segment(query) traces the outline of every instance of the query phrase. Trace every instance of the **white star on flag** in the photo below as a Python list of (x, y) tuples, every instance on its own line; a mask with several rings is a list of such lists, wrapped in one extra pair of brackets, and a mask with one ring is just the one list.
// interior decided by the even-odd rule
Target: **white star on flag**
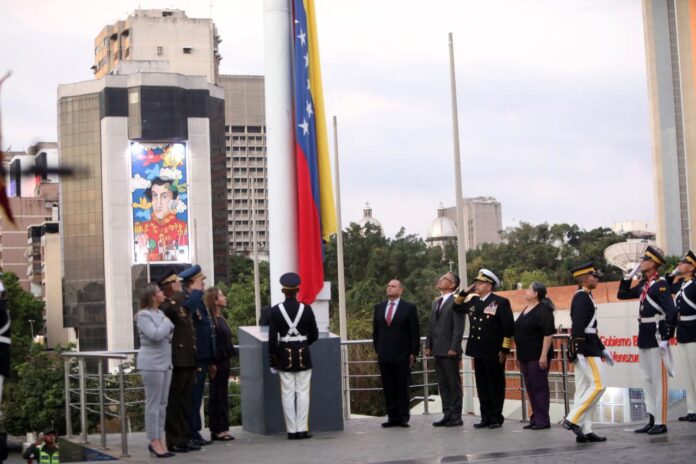
[(309, 118), (311, 118), (313, 113), (313, 111), (312, 106), (310, 101), (307, 101), (306, 110), (307, 113)]
[(297, 37), (300, 39), (301, 43), (301, 45), (305, 46), (306, 44), (306, 34), (301, 28), (300, 33)]
[(308, 67), (309, 61), (309, 59), (308, 54), (305, 54), (304, 57), (305, 63), (305, 67)]
[(303, 135), (308, 135), (309, 130), (309, 125), (306, 119), (303, 119), (303, 122), (300, 124), (298, 124), (298, 127), (302, 128), (303, 132)]
[(307, 90), (311, 90), (310, 85), (310, 81), (308, 77), (307, 82)]

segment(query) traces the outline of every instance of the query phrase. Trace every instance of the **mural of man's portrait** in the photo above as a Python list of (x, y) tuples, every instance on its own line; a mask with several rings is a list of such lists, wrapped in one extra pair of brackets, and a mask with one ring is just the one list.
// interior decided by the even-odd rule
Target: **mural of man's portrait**
[(188, 201), (186, 179), (185, 146), (181, 144), (148, 144), (132, 143), (131, 148), (132, 175), (131, 185), (133, 212), (133, 233), (134, 255), (135, 263), (178, 262), (189, 262), (189, 250)]

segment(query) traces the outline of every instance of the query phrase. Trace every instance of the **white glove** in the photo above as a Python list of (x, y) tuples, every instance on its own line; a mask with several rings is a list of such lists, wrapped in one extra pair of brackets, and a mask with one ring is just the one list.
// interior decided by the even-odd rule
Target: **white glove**
[(274, 373), (274, 375), (278, 373), (278, 370), (272, 367), (271, 366), (270, 371), (273, 375)]
[(666, 355), (667, 353), (667, 349), (669, 345), (669, 342), (666, 340), (661, 340), (658, 344), (658, 346), (660, 350), (661, 355)]
[(610, 366), (614, 366), (615, 364), (615, 362), (609, 351), (605, 349), (602, 353), (604, 361)]
[(638, 263), (629, 274), (624, 277), (625, 280), (630, 280), (639, 272), (640, 268), (640, 263)]
[(578, 364), (584, 368), (588, 367), (587, 366), (587, 362), (586, 359), (584, 355), (578, 354), (577, 356), (577, 360)]

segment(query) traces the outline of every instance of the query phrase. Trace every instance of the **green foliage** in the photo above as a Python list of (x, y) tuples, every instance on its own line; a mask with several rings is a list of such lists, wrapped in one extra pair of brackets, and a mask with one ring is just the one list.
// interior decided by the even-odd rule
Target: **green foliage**
[(17, 379), (6, 384), (3, 405), (5, 426), (10, 434), (22, 435), (28, 431), (39, 431), (49, 426), (53, 426), (62, 431), (65, 425), (63, 363), (57, 353), (45, 351), (44, 345), (32, 344), (29, 349), (28, 354), (22, 361), (14, 364), (17, 375)]
[[(236, 256), (231, 258), (235, 272), (230, 272), (230, 283), (226, 284), (222, 283), (218, 286), (227, 297), (228, 305), (224, 313), (233, 335), (233, 340), (237, 339), (238, 326), (256, 325), (256, 314), (254, 288), (253, 260), (240, 256)], [(269, 267), (268, 262), (259, 262), (261, 307), (270, 304)]]

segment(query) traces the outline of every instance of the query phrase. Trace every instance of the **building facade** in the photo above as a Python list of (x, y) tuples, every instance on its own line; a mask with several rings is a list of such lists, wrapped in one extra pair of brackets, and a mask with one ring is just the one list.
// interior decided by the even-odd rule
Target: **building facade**
[(74, 329), (63, 327), (62, 276), (62, 253), (58, 222), (44, 222), (43, 224), (27, 227), (27, 249), (28, 265), (27, 272), (32, 294), (44, 302), (44, 319), (45, 335), (44, 339), (48, 348), (52, 349), (58, 346), (66, 347), (70, 343), (76, 341)]
[(104, 27), (94, 40), (94, 64), (92, 69), (97, 79), (109, 74), (122, 72), (129, 62), (137, 62), (153, 71), (204, 76), (210, 84), (218, 81), (220, 57), (218, 46), (221, 41), (212, 19), (188, 18), (184, 11), (176, 9), (161, 10), (155, 9), (137, 9), (125, 19)]
[[(46, 169), (40, 168), (58, 167), (58, 150), (56, 142), (39, 142), (23, 152), (14, 152), (7, 164), (6, 192), (9, 198), (9, 204), (15, 217), (15, 225), (11, 224), (4, 215), (0, 216), (0, 265), (4, 272), (12, 272), (16, 274), (23, 289), (31, 292), (30, 271), (27, 266), (27, 228), (34, 225), (39, 225), (47, 221), (57, 221), (59, 217), (59, 184), (57, 175), (47, 173)], [(38, 169), (36, 174), (24, 174), (27, 169)]]
[(679, 255), (696, 244), (696, 231), (692, 225), (696, 201), (696, 0), (643, 0), (645, 43), (652, 144), (656, 218), (656, 235), (658, 244), (668, 255)]
[(268, 209), (267, 166), (264, 91), (264, 80), (262, 76), (249, 76), (221, 75), (219, 85), (224, 88), (225, 102), (225, 111), (227, 186), (227, 228), (230, 253), (251, 256), (253, 252), (254, 234), (256, 234), (257, 251), (260, 259), (268, 259)]
[[(501, 204), (493, 197), (464, 198), (464, 218), (467, 229), (467, 241), (466, 250), (475, 249), (485, 243), (500, 243), (502, 240), (501, 234), (502, 228), (502, 211)], [(449, 207), (444, 210), (444, 215), (452, 221), (456, 228), (457, 221), (456, 206)]]
[(86, 170), (89, 174), (67, 179), (61, 185), (61, 226), (64, 258), (63, 307), (64, 326), (76, 328), (80, 350), (111, 350), (130, 349), (135, 346), (133, 323), (139, 289), (170, 268), (181, 269), (193, 263), (200, 264), (208, 278), (207, 285), (225, 277), (227, 261), (225, 182), (224, 115), (223, 91), (203, 77), (168, 73), (139, 73), (107, 75), (101, 79), (60, 86), (58, 90), (58, 130), (61, 159), (65, 164)]

